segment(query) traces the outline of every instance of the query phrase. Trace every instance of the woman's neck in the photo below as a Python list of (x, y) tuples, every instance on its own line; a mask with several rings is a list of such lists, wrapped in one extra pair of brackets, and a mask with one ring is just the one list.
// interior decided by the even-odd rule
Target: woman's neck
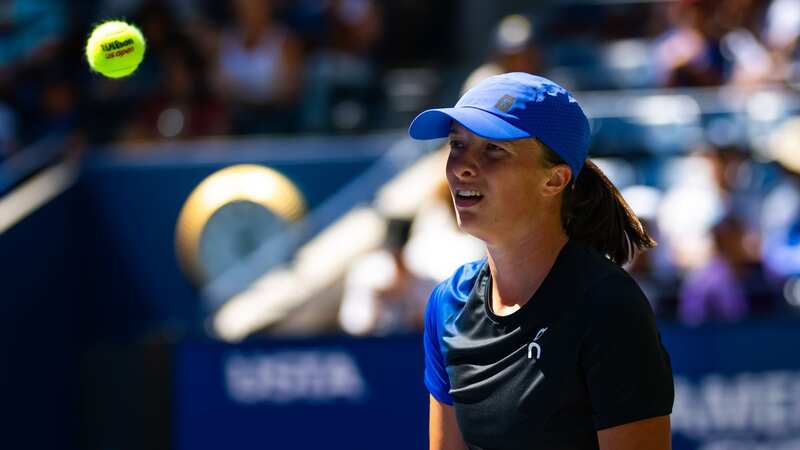
[(501, 316), (510, 314), (522, 307), (537, 290), (553, 266), (561, 250), (568, 240), (564, 231), (560, 229), (550, 232), (538, 232), (529, 234), (525, 240), (506, 243), (505, 245), (487, 245), (488, 261), (492, 276), (492, 308), (494, 313)]

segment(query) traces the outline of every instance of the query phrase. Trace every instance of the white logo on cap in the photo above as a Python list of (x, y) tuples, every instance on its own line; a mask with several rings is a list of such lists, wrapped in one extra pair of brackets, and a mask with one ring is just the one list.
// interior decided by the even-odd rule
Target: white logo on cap
[(513, 105), (516, 99), (512, 96), (508, 95), (503, 95), (497, 102), (495, 106), (497, 109), (504, 113), (509, 111)]

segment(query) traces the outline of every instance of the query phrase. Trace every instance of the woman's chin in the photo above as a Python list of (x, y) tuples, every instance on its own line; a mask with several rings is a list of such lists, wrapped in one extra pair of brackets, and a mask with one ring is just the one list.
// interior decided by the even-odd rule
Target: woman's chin
[(479, 239), (483, 240), (488, 231), (486, 226), (482, 224), (475, 215), (469, 214), (458, 214), (458, 226), (461, 231)]

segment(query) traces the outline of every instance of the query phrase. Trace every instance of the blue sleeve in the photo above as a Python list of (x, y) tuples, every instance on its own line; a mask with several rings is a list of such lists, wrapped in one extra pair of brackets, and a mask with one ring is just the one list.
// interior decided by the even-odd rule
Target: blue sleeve
[(440, 402), (449, 405), (453, 405), (453, 400), (449, 393), (450, 387), (449, 377), (446, 371), (445, 359), (440, 345), (441, 341), (440, 332), (443, 323), (440, 316), (441, 298), (444, 282), (433, 290), (428, 302), (425, 313), (424, 336), (425, 364), (424, 382), (430, 394)]

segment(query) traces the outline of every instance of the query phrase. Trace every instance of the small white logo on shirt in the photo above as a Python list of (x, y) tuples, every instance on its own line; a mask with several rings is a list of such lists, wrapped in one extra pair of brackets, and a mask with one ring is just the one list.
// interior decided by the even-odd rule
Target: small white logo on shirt
[[(548, 328), (546, 327), (539, 330), (532, 342), (528, 346), (528, 359), (532, 359), (537, 360), (541, 358), (542, 349), (540, 345), (536, 341), (540, 339), (542, 335), (546, 332)], [(534, 350), (536, 351), (535, 359), (533, 356)]]

